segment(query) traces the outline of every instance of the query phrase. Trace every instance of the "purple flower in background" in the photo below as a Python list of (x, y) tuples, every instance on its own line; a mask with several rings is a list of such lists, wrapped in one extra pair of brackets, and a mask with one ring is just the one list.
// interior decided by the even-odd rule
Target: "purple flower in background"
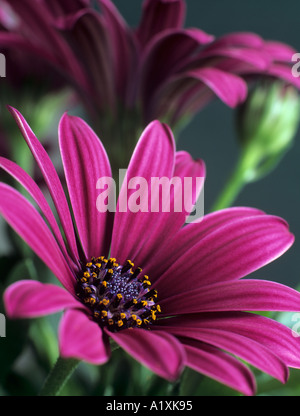
[(266, 76), (281, 79), (300, 88), (300, 80), (291, 75), (291, 59), (295, 51), (287, 45), (271, 41), (266, 41), (254, 33), (231, 33), (216, 39), (198, 28), (184, 28), (186, 3), (182, 0), (144, 0), (140, 23), (137, 28), (130, 28), (110, 0), (99, 0), (93, 3), (88, 0), (59, 1), (31, 0), (2, 0), (2, 4), (11, 7), (14, 19), (3, 19), (7, 26), (0, 32), (0, 45), (46, 63), (61, 76), (65, 83), (76, 91), (88, 110), (96, 127), (99, 114), (106, 113), (106, 119), (113, 124), (117, 115), (123, 114), (126, 129), (129, 115), (143, 127), (154, 119), (164, 120), (172, 126), (194, 114), (216, 96), (229, 106), (233, 108), (245, 100), (247, 93), (247, 82), (258, 76)]
[[(58, 215), (59, 223), (42, 192), (28, 174), (12, 161), (0, 158), (1, 167), (24, 186), (38, 207), (41, 213), (19, 192), (4, 183), (0, 183), (0, 211), (6, 220), (58, 278), (63, 287), (31, 280), (23, 280), (13, 284), (5, 290), (4, 299), (7, 314), (12, 318), (32, 318), (64, 310), (59, 329), (59, 343), (61, 357), (74, 358), (100, 365), (110, 359), (110, 338), (140, 362), (166, 380), (176, 380), (184, 366), (188, 366), (247, 395), (255, 393), (255, 380), (251, 370), (238, 358), (247, 362), (283, 382), (288, 379), (288, 367), (300, 367), (299, 341), (286, 326), (250, 311), (300, 311), (300, 295), (297, 291), (275, 282), (242, 278), (279, 257), (292, 245), (294, 238), (284, 220), (251, 208), (231, 208), (207, 215), (201, 220), (185, 225), (186, 212), (121, 212), (99, 212), (96, 207), (98, 178), (111, 176), (110, 164), (104, 148), (95, 133), (82, 119), (65, 114), (61, 119), (59, 127), (59, 143), (67, 186), (68, 196), (64, 191), (51, 160), (23, 117), (17, 110), (10, 109), (44, 177)], [(206, 173), (202, 160), (194, 161), (187, 152), (176, 152), (173, 135), (167, 125), (154, 120), (144, 131), (134, 151), (127, 172), (127, 179), (141, 177), (149, 181), (154, 177), (203, 177)], [(119, 203), (125, 198), (127, 191), (123, 184), (119, 197)], [(192, 196), (194, 200), (201, 191), (198, 187)], [(172, 198), (176, 200), (178, 193), (174, 191)]]

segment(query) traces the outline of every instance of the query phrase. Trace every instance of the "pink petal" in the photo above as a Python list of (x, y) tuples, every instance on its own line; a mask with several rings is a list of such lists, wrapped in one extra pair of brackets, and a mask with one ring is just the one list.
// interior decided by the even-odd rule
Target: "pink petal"
[(190, 224), (192, 233), (194, 245), (188, 244), (184, 250), (178, 253), (178, 258), (160, 279), (158, 287), (163, 296), (170, 295), (185, 288), (185, 283), (181, 276), (184, 269), (191, 285), (196, 288), (205, 285), (228, 280), (235, 280), (246, 276), (251, 272), (255, 271), (279, 257), (293, 244), (294, 236), (290, 233), (286, 222), (279, 218), (267, 215), (253, 215), (255, 216), (228, 219), (222, 226), (214, 228), (202, 238), (196, 239), (197, 229), (201, 232), (201, 224)]
[[(162, 330), (167, 330), (172, 333), (179, 328), (184, 328), (193, 330), (194, 334), (201, 333), (202, 329), (217, 330), (221, 329), (224, 331), (242, 336), (254, 341), (262, 345), (272, 352), (289, 367), (300, 368), (300, 338), (289, 328), (280, 323), (266, 317), (252, 313), (236, 312), (226, 312), (222, 312), (194, 314), (195, 315), (184, 315), (169, 319), (158, 321), (159, 325), (162, 326)], [(169, 331), (168, 327), (172, 327)]]
[(23, 116), (16, 109), (9, 107), (10, 110), (20, 129), (22, 134), (28, 145), (37, 163), (40, 168), (51, 195), (61, 222), (65, 235), (71, 250), (71, 254), (74, 261), (78, 261), (79, 257), (75, 235), (71, 216), (66, 198), (60, 181), (57, 173), (47, 153), (30, 128)]
[(290, 66), (278, 63), (279, 64), (273, 64), (271, 68), (269, 68), (267, 75), (278, 78), (294, 86), (298, 89), (300, 89), (300, 78), (298, 77), (293, 76)]
[(190, 326), (191, 325), (187, 318), (183, 326), (177, 325), (173, 327), (168, 325), (168, 320), (162, 320), (167, 322), (162, 328), (175, 336), (183, 337), (197, 340), (219, 348), (242, 359), (255, 367), (277, 379), (283, 383), (287, 381), (289, 372), (287, 367), (283, 361), (275, 355), (273, 351), (246, 336), (226, 331), (222, 327), (208, 328), (202, 328), (196, 329)]
[(52, 23), (52, 19), (46, 8), (40, 1), (38, 5), (36, 3), (29, 0), (24, 0), (21, 2), (14, 0), (10, 1), (10, 5), (19, 17), (21, 15), (23, 26), (25, 22), (25, 30), (23, 29), (28, 39), (28, 45), (37, 46), (43, 45), (40, 49), (42, 55), (44, 51), (56, 61), (56, 68), (65, 73), (66, 72), (72, 80), (76, 80), (78, 84), (85, 83), (85, 76), (71, 48), (61, 35), (56, 31)]
[(26, 189), (37, 204), (41, 210), (49, 224), (67, 260), (69, 257), (63, 239), (55, 218), (52, 212), (46, 199), (40, 189), (30, 176), (23, 169), (13, 162), (7, 159), (0, 157), (0, 167), (3, 169), (13, 177)]
[[(205, 164), (201, 159), (193, 160), (191, 156), (186, 152), (176, 152), (175, 163), (174, 178), (179, 178), (182, 184), (180, 189), (176, 189), (172, 192), (170, 206), (180, 201), (182, 209), (180, 212), (161, 213), (161, 217), (157, 225), (157, 241), (153, 240), (152, 244), (148, 240), (146, 247), (139, 252), (134, 258), (136, 263), (140, 265), (148, 265), (150, 259), (155, 260), (163, 247), (167, 247), (162, 241), (162, 232), (167, 236), (164, 238), (174, 241), (174, 236), (177, 231), (181, 229), (195, 204), (204, 185), (205, 175)], [(185, 179), (191, 180), (192, 186), (191, 192), (190, 193), (189, 183), (185, 183)], [(165, 263), (165, 258), (161, 262)], [(151, 228), (154, 232), (155, 228)], [(157, 262), (154, 263), (157, 267)], [(170, 253), (168, 250), (168, 256)]]
[(187, 365), (193, 369), (230, 387), (246, 395), (254, 395), (256, 387), (254, 377), (250, 370), (236, 359), (225, 353), (213, 347), (197, 341), (187, 340), (185, 343), (185, 348), (187, 356)]
[(263, 49), (273, 57), (271, 58), (275, 61), (290, 62), (292, 57), (296, 52), (296, 50), (290, 46), (284, 43), (276, 41), (265, 41), (264, 44)]
[(132, 356), (155, 373), (164, 378), (171, 381), (175, 381), (179, 376), (183, 368), (185, 355), (181, 344), (172, 336), (167, 333), (160, 333), (139, 329), (131, 329), (114, 333), (106, 331), (113, 340)]
[(4, 183), (0, 184), (0, 211), (4, 218), (11, 226), (25, 241), (30, 247), (42, 260), (56, 276), (67, 289), (73, 294), (74, 288), (75, 278), (60, 249), (52, 234), (43, 219), (33, 206), (18, 192)]
[(55, 16), (56, 17), (67, 14), (76, 12), (82, 8), (89, 6), (90, 0), (64, 0), (64, 3), (59, 0), (52, 0), (51, 2), (47, 2), (46, 6)]
[(300, 311), (300, 293), (284, 285), (275, 282), (251, 279), (219, 283), (192, 289), (183, 290), (178, 294), (160, 300), (163, 312), (163, 316), (178, 314), (206, 312), (229, 311), (290, 311), (295, 312)]
[(79, 235), (85, 255), (86, 259), (103, 255), (107, 255), (110, 242), (111, 213), (107, 212), (102, 213), (98, 211), (96, 206), (98, 191), (96, 186), (99, 178), (104, 177), (111, 177), (111, 171), (109, 161), (106, 153), (99, 139), (93, 131), (84, 121), (77, 117), (65, 115), (62, 118), (59, 125), (59, 141), (66, 179), (75, 219)]
[(67, 16), (63, 19), (60, 19), (60, 25), (68, 37), (71, 37), (76, 48), (76, 55), (80, 61), (84, 63), (84, 69), (87, 82), (86, 92), (84, 89), (84, 83), (75, 82), (87, 96), (83, 95), (90, 112), (95, 117), (95, 121), (99, 122), (98, 117), (99, 108), (103, 105), (115, 110), (116, 100), (116, 88), (112, 69), (113, 65), (113, 55), (110, 38), (102, 16), (97, 12), (91, 9), (83, 9), (73, 15)]
[(143, 8), (141, 20), (136, 32), (138, 39), (142, 46), (143, 46), (152, 39), (155, 35), (168, 29), (176, 29), (182, 27), (184, 22), (186, 6), (184, 0), (146, 0), (143, 5)]
[(115, 75), (117, 90), (125, 102), (129, 93), (128, 86), (135, 71), (137, 65), (136, 56), (137, 54), (135, 42), (132, 32), (112, 2), (108, 0), (99, 0), (100, 5), (104, 16), (104, 19), (111, 43), (111, 48), (113, 55)]
[(153, 281), (157, 282), (162, 275), (182, 256), (190, 249), (206, 237), (232, 221), (247, 217), (258, 216), (264, 214), (262, 211), (256, 209), (243, 207), (234, 207), (211, 213), (188, 225), (179, 230), (175, 236), (171, 235), (157, 250), (155, 257), (147, 259), (146, 272), (149, 275)]
[(240, 78), (232, 74), (227, 73), (211, 67), (212, 68), (202, 68), (198, 70), (196, 69), (191, 71), (186, 74), (186, 76), (202, 82), (209, 88), (226, 104), (231, 107), (234, 107), (241, 103), (245, 100), (247, 93), (247, 87), (244, 81)]
[[(203, 190), (206, 173), (206, 167), (204, 161), (200, 159), (194, 160), (190, 154), (184, 151), (176, 152), (174, 177), (180, 177), (183, 183), (185, 179), (190, 178), (194, 179), (198, 178), (200, 180), (194, 185), (192, 191), (190, 196), (189, 194), (189, 208), (182, 211), (186, 215), (190, 214), (202, 190)], [(183, 198), (182, 206), (185, 208), (184, 197), (184, 192), (182, 192), (182, 200)]]
[[(202, 44), (210, 42), (213, 37), (204, 32), (196, 29), (182, 29), (180, 30), (172, 30), (167, 32), (163, 32), (160, 36), (154, 37), (153, 39), (142, 52), (141, 65), (142, 69), (141, 74), (141, 91), (140, 91), (142, 102), (152, 102), (152, 97), (161, 84), (167, 82), (169, 78), (175, 74), (185, 72), (191, 58), (199, 49)], [(149, 108), (145, 111), (152, 111)]]
[(267, 69), (271, 65), (272, 61), (271, 56), (262, 50), (257, 50), (249, 49), (241, 47), (223, 47), (217, 48), (212, 46), (206, 50), (201, 53), (201, 59), (211, 59), (215, 60), (219, 57), (229, 58), (240, 61), (245, 63), (251, 67), (256, 70), (262, 71)]
[(63, 288), (50, 284), (44, 284), (40, 282), (29, 280), (21, 280), (9, 286), (4, 293), (4, 301), (6, 312), (10, 318), (29, 318), (38, 317), (58, 312), (64, 309), (83, 307), (72, 295)]
[(248, 32), (233, 32), (235, 33), (230, 33), (222, 36), (217, 39), (216, 40), (213, 45), (215, 47), (224, 47), (233, 46), (246, 47), (250, 48), (259, 49), (264, 46), (264, 42), (262, 38), (258, 35), (254, 33)]
[(59, 345), (60, 353), (63, 358), (74, 358), (88, 362), (92, 364), (99, 365), (104, 363), (109, 359), (110, 353), (107, 339), (98, 324), (91, 320), (89, 318), (84, 312), (70, 308), (64, 315), (60, 323), (59, 330)]
[(153, 97), (146, 114), (146, 117), (153, 117), (153, 113), (157, 117), (163, 114), (168, 114), (170, 119), (170, 123), (175, 124), (181, 117), (190, 116), (200, 109), (216, 95), (220, 99), (227, 105), (231, 107), (235, 107), (243, 102), (247, 95), (247, 84), (242, 78), (238, 76), (215, 67), (206, 67), (188, 71), (171, 77), (158, 89)]
[[(156, 177), (160, 178), (162, 177), (171, 178), (174, 171), (175, 145), (173, 135), (167, 126), (157, 121), (153, 121), (144, 131), (136, 147), (130, 162), (125, 180), (121, 189), (118, 201), (114, 224), (111, 250), (111, 254), (121, 265), (128, 259), (138, 259), (139, 251), (143, 255), (150, 250), (160, 241), (168, 235), (172, 233), (173, 229), (166, 229), (164, 226), (164, 217), (171, 215), (169, 212), (151, 212), (151, 178)], [(126, 190), (132, 178), (142, 178), (146, 184), (148, 191), (143, 194), (143, 202), (147, 196), (144, 209), (148, 212), (139, 211), (134, 213), (130, 205), (130, 199), (136, 190)], [(177, 228), (178, 224), (174, 223), (174, 228)], [(179, 213), (173, 212), (174, 217)], [(159, 207), (160, 211), (163, 209)]]

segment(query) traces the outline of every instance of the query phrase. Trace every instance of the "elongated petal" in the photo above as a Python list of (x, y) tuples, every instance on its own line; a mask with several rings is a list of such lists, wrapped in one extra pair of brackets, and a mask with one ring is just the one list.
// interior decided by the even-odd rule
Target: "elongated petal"
[(160, 301), (163, 309), (163, 314), (167, 315), (202, 312), (229, 311), (287, 311), (296, 312), (300, 311), (300, 293), (295, 290), (284, 285), (275, 282), (251, 279), (231, 282), (220, 283), (190, 290), (182, 291), (181, 293)]
[(73, 224), (66, 197), (57, 173), (48, 155), (43, 147), (34, 134), (24, 118), (19, 111), (10, 107), (9, 108), (19, 127), (23, 136), (27, 143), (37, 163), (40, 168), (51, 195), (61, 222), (66, 238), (70, 247), (71, 253), (74, 261), (77, 261), (79, 258)]
[(189, 62), (201, 46), (203, 44), (211, 42), (213, 37), (200, 30), (194, 29), (184, 29), (179, 30), (173, 30), (163, 33), (159, 36), (154, 38), (142, 52), (141, 63), (142, 70), (141, 73), (141, 89), (140, 93), (142, 98), (142, 102), (152, 101), (151, 98), (157, 89), (172, 76), (179, 73), (186, 72), (186, 67), (189, 67)]
[(91, 320), (89, 318), (83, 311), (69, 309), (64, 315), (60, 323), (59, 330), (59, 347), (61, 356), (65, 358), (74, 358), (88, 362), (92, 364), (99, 365), (104, 363), (109, 359), (110, 353), (107, 340), (98, 324)]
[(185, 2), (182, 0), (148, 0), (143, 4), (143, 8), (141, 20), (136, 32), (138, 39), (142, 46), (143, 46), (157, 34), (166, 30), (179, 28), (183, 26), (185, 15)]
[(25, 30), (23, 30), (28, 38), (28, 43), (34, 46), (42, 45), (41, 49), (42, 53), (45, 49), (49, 55), (55, 59), (57, 68), (64, 73), (67, 73), (68, 77), (80, 84), (85, 84), (85, 76), (71, 48), (62, 36), (55, 30), (51, 16), (45, 6), (40, 1), (38, 7), (34, 1), (24, 0), (21, 2), (14, 0), (10, 1), (10, 5), (16, 13), (17, 15), (22, 16), (22, 23), (25, 24)]
[[(169, 294), (175, 293), (170, 286), (170, 281), (172, 281), (177, 291), (185, 288), (180, 271), (185, 270), (188, 260), (188, 272), (190, 284), (194, 287), (241, 278), (271, 262), (284, 253), (292, 244), (295, 237), (290, 233), (286, 222), (280, 218), (266, 215), (255, 215), (234, 219), (230, 219), (221, 226), (215, 228), (203, 238), (197, 242), (193, 238), (194, 246), (188, 245), (187, 249), (180, 253), (177, 260), (160, 278), (159, 290)], [(201, 233), (201, 224), (195, 224), (195, 229)]]
[(132, 329), (130, 330), (125, 330), (115, 333), (107, 332), (114, 341), (137, 360), (146, 366), (158, 375), (171, 381), (175, 381), (180, 374), (183, 368), (185, 356), (184, 351), (180, 343), (172, 336), (166, 333), (159, 333), (152, 331), (148, 331), (141, 329)]
[(46, 199), (38, 186), (28, 174), (23, 169), (13, 162), (7, 159), (0, 157), (0, 167), (10, 174), (13, 177), (27, 190), (34, 200), (38, 205), (48, 222), (66, 258), (69, 257), (60, 231), (55, 218), (52, 212)]
[(148, 259), (145, 272), (151, 277), (153, 281), (157, 282), (164, 272), (170, 268), (175, 261), (187, 251), (201, 241), (203, 238), (217, 230), (231, 221), (240, 218), (250, 217), (264, 214), (263, 212), (257, 209), (244, 207), (234, 207), (211, 213), (188, 225), (179, 230), (175, 236), (170, 236), (158, 249), (155, 257), (151, 259)]
[(7, 288), (4, 294), (4, 302), (7, 314), (11, 318), (29, 318), (38, 317), (54, 313), (59, 312), (65, 309), (83, 307), (72, 295), (63, 288), (50, 284), (44, 284), (40, 282), (29, 280), (23, 280), (13, 284)]
[(197, 371), (222, 383), (246, 395), (253, 395), (256, 389), (255, 380), (251, 371), (244, 365), (229, 355), (221, 351), (216, 348), (200, 342), (189, 340), (185, 342), (185, 348), (187, 356), (187, 365)]
[(231, 107), (235, 107), (243, 102), (247, 95), (247, 84), (241, 77), (227, 71), (214, 67), (202, 67), (187, 71), (171, 77), (158, 89), (153, 97), (146, 113), (146, 117), (153, 117), (153, 115), (157, 117), (162, 114), (168, 114), (172, 125), (179, 119), (185, 115), (190, 116), (200, 109), (216, 95), (220, 99), (227, 105)]
[(255, 49), (250, 49), (242, 47), (222, 47), (218, 48), (213, 46), (208, 48), (201, 55), (201, 59), (205, 60), (210, 58), (215, 60), (220, 57), (228, 58), (240, 61), (245, 63), (250, 66), (253, 70), (255, 69), (261, 71), (266, 70), (272, 63), (272, 57), (263, 50)]
[(172, 333), (174, 330), (186, 328), (196, 333), (201, 333), (202, 329), (209, 329), (213, 331), (221, 329), (224, 331), (242, 336), (254, 341), (262, 345), (272, 352), (289, 367), (300, 368), (300, 339), (297, 333), (284, 325), (269, 318), (251, 313), (239, 312), (223, 312), (192, 314), (184, 315), (169, 319), (159, 321), (159, 325), (162, 326), (162, 330), (167, 330)]
[[(200, 194), (203, 189), (206, 175), (206, 167), (204, 161), (200, 159), (194, 160), (189, 153), (184, 151), (176, 152), (174, 177), (180, 177), (183, 184), (186, 182), (186, 186), (183, 187), (182, 198), (182, 202), (183, 212), (186, 216), (190, 214)], [(191, 180), (191, 182), (195, 182), (192, 187), (188, 187), (187, 184), (188, 184), (187, 180)]]
[(111, 48), (113, 55), (113, 60), (116, 84), (117, 90), (126, 103), (128, 95), (130, 95), (129, 84), (130, 82), (134, 82), (137, 66), (137, 48), (135, 44), (135, 40), (132, 32), (114, 5), (110, 0), (99, 0), (107, 30), (109, 34), (109, 39), (111, 43)]
[(51, 232), (42, 218), (36, 210), (18, 191), (2, 183), (0, 185), (0, 211), (5, 219), (11, 226), (25, 241), (31, 248), (42, 260), (56, 276), (67, 289), (73, 294), (74, 288), (75, 278), (60, 249)]
[(300, 78), (298, 77), (293, 76), (290, 65), (285, 65), (281, 63), (277, 63), (279, 64), (274, 64), (268, 69), (268, 73), (270, 76), (278, 78), (290, 84), (295, 86), (296, 88), (300, 89)]
[(61, 153), (64, 166), (65, 174), (75, 219), (79, 235), (86, 258), (88, 259), (94, 256), (107, 255), (110, 242), (109, 237), (111, 233), (110, 226), (110, 222), (111, 214), (108, 212), (102, 213), (97, 210), (97, 182), (100, 177), (111, 177), (111, 171), (109, 161), (105, 151), (99, 139), (89, 126), (80, 118), (72, 116), (64, 115), (60, 121), (59, 130), (59, 140)]
[(262, 38), (258, 35), (254, 33), (250, 32), (234, 32), (218, 37), (220, 38), (216, 39), (212, 46), (215, 47), (238, 47), (236, 46), (242, 47), (242, 46), (255, 49), (259, 49), (264, 46), (264, 42)]
[(281, 42), (275, 41), (265, 41), (263, 47), (264, 51), (265, 51), (271, 55), (273, 60), (276, 61), (280, 61), (284, 62), (289, 63), (291, 62), (291, 58), (296, 52), (296, 50), (289, 45), (286, 44)]
[[(68, 16), (60, 20), (60, 28), (73, 40), (76, 51), (76, 55), (84, 65), (84, 69), (87, 81), (87, 87), (85, 93), (87, 92), (87, 98), (84, 94), (82, 99), (87, 100), (88, 109), (94, 117), (99, 117), (97, 111), (102, 105), (107, 106), (113, 111), (115, 110), (116, 98), (116, 91), (114, 78), (114, 74), (112, 70), (113, 64), (113, 53), (108, 32), (103, 21), (103, 16), (91, 9), (84, 9), (73, 15)], [(76, 83), (81, 89), (83, 83)]]
[[(250, 339), (249, 337), (226, 331), (220, 328), (200, 328), (197, 330), (194, 328), (183, 326), (172, 327), (164, 325), (162, 329), (167, 331), (176, 336), (190, 338), (212, 345), (236, 356), (263, 371), (282, 382), (286, 382), (289, 374), (288, 369), (284, 362), (269, 349), (257, 342)], [(189, 325), (188, 320), (185, 324)]]
[(247, 93), (247, 88), (245, 82), (240, 78), (232, 74), (227, 73), (219, 70), (215, 68), (202, 68), (198, 70), (196, 69), (187, 73), (186, 76), (192, 78), (205, 84), (209, 88), (226, 104), (231, 107), (234, 107), (241, 103), (245, 100)]
[[(153, 260), (157, 266), (155, 260), (162, 249), (167, 247), (161, 239), (162, 232), (166, 235), (164, 242), (167, 239), (173, 242), (176, 231), (181, 229), (188, 218), (195, 204), (204, 185), (205, 175), (205, 164), (201, 159), (193, 160), (189, 153), (183, 152), (176, 152), (174, 176), (174, 183), (178, 182), (181, 186), (174, 186), (174, 190), (170, 196), (170, 212), (161, 213), (160, 223), (154, 225), (157, 227), (157, 241), (147, 242), (145, 249), (140, 251), (135, 257), (135, 263), (142, 265), (147, 265)], [(178, 207), (178, 212), (172, 212), (173, 208)], [(162, 258), (162, 265), (166, 265), (165, 258)], [(197, 214), (201, 215), (201, 208)], [(167, 250), (167, 256), (171, 253)]]
[[(118, 201), (114, 224), (111, 251), (111, 255), (116, 258), (121, 264), (128, 259), (136, 259), (139, 252), (143, 249), (143, 253), (149, 252), (150, 249), (174, 230), (164, 228), (164, 216), (173, 214), (162, 212), (163, 207), (158, 206), (158, 212), (152, 212), (151, 202), (157, 202), (153, 198), (161, 197), (154, 192), (151, 193), (151, 181), (154, 177), (159, 178), (163, 177), (168, 180), (172, 177), (174, 170), (175, 148), (174, 139), (172, 134), (168, 127), (155, 120), (144, 131), (137, 145), (130, 162), (126, 176), (121, 189)], [(132, 188), (128, 189), (134, 178), (138, 178), (138, 186), (144, 186), (141, 202), (142, 206), (136, 213), (134, 204), (131, 203), (138, 188), (134, 182)], [(174, 227), (178, 226), (176, 223)]]

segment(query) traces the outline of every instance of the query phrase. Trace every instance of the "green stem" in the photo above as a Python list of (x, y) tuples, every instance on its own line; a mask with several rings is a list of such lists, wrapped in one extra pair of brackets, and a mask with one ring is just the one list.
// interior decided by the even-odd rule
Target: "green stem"
[(60, 392), (72, 374), (75, 369), (78, 365), (80, 361), (76, 359), (64, 359), (59, 357), (56, 363), (47, 378), (44, 385), (41, 390), (39, 394), (41, 396), (57, 396)]
[(231, 206), (238, 196), (246, 184), (254, 180), (256, 171), (257, 168), (261, 159), (261, 152), (259, 148), (255, 146), (248, 145), (244, 148), (242, 152), (235, 168), (224, 188), (212, 207), (211, 211), (215, 211), (227, 208)]

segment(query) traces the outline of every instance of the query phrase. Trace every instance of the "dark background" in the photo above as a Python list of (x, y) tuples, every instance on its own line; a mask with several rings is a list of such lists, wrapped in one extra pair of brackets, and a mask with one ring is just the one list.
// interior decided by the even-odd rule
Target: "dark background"
[[(300, 53), (300, 0), (254, 0), (250, 1), (232, 0), (214, 0), (210, 1), (192, 0), (187, 0), (187, 8), (186, 27), (197, 27), (216, 36), (231, 32), (242, 31), (251, 31), (257, 33), (265, 39), (282, 41), (294, 47), (296, 51)], [(295, 287), (300, 285), (300, 194), (299, 190), (300, 170), (300, 131), (298, 131), (293, 148), (288, 152), (275, 171), (265, 178), (246, 187), (240, 195), (235, 204), (260, 208), (268, 213), (280, 216), (287, 220), (296, 238), (295, 245), (279, 259), (254, 274), (258, 278), (268, 279), (288, 284)], [(237, 159), (239, 151), (234, 128), (234, 111), (228, 108), (221, 102), (215, 101), (195, 117), (191, 124), (184, 130), (180, 137), (178, 148), (189, 151), (195, 158), (201, 157), (205, 160), (207, 168), (207, 178), (205, 188), (205, 208), (207, 212), (221, 190)], [(142, 0), (115, 0), (114, 2), (130, 25), (135, 27), (139, 20)]]

